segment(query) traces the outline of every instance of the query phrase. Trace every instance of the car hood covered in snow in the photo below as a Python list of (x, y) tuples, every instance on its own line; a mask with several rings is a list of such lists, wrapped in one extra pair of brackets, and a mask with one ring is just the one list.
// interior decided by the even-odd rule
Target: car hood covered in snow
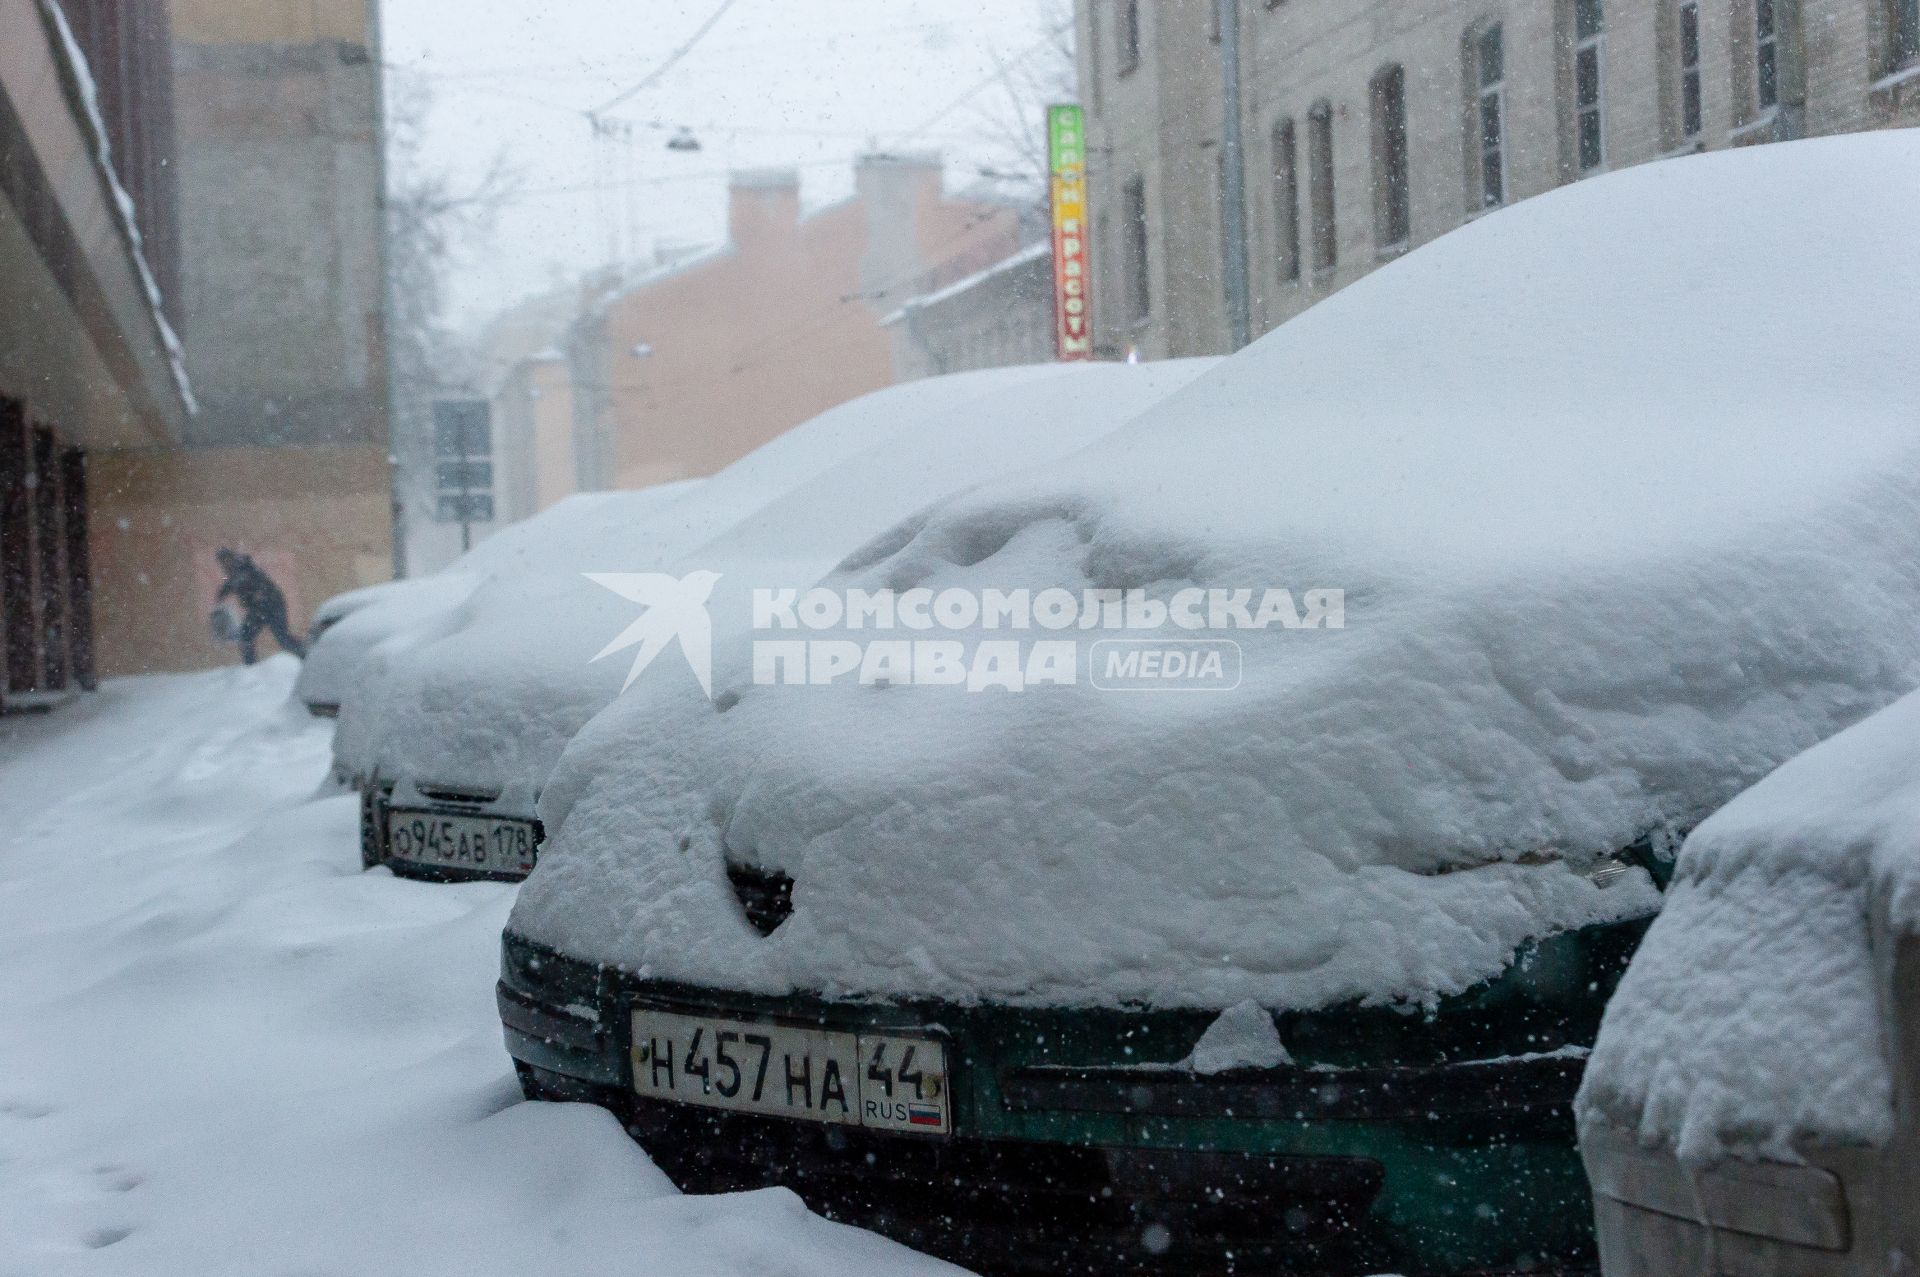
[[(1244, 652), (1240, 685), (1211, 695), (1116, 694), (1080, 681), (1013, 693), (946, 686), (760, 685), (740, 640), (717, 649), (715, 697), (639, 687), (578, 734), (550, 781), (541, 811), (553, 835), (512, 916), (518, 934), (652, 977), (749, 990), (1071, 1004), (1315, 1007), (1355, 999), (1429, 1003), (1500, 973), (1528, 938), (1654, 911), (1656, 892), (1639, 869), (1602, 887), (1594, 858), (1687, 828), (1783, 760), (1889, 702), (1920, 680), (1920, 366), (1910, 352), (1920, 313), (1910, 214), (1920, 201), (1920, 146), (1911, 134), (1878, 134), (1664, 162), (1566, 188), (1486, 218), (1413, 253), (1284, 326), (1112, 437), (1068, 460), (963, 494), (913, 518), (844, 566), (836, 585), (1144, 590), (1163, 600), (1182, 588), (1345, 590), (1345, 628), (1220, 631)], [(729, 859), (791, 874), (793, 914), (768, 937), (750, 928), (729, 886)]]
[[(583, 575), (708, 571), (722, 578), (710, 605), (716, 630), (744, 627), (750, 587), (809, 585), (852, 550), (927, 502), (1033, 462), (1060, 457), (1111, 431), (1200, 375), (1213, 361), (1193, 360), (1151, 367), (1029, 366), (935, 378), (875, 392), (805, 422), (664, 507), (632, 512), (614, 505), (562, 547), (546, 547), (543, 570), (498, 574), (468, 599), (444, 634), (380, 663), (368, 695), (351, 698), (336, 737), (336, 760), (350, 774), (379, 774), (468, 787), (539, 786), (571, 735), (621, 690), (634, 653), (598, 655), (643, 612), (643, 607)], [(686, 662), (671, 652), (649, 677), (695, 688)], [(645, 494), (617, 494), (602, 500), (644, 499)]]
[(1732, 1154), (1799, 1162), (1802, 1141), (1831, 1146), (1880, 1145), (1893, 1133), (1895, 1089), (1887, 1055), (1890, 951), (1877, 962), (1871, 938), (1877, 918), (1892, 937), (1920, 933), (1920, 694), (1913, 695), (1792, 760), (1704, 822), (1682, 848), (1668, 902), (1611, 1001), (1579, 1099), (1583, 1120), (1603, 1119), (1698, 1165)]

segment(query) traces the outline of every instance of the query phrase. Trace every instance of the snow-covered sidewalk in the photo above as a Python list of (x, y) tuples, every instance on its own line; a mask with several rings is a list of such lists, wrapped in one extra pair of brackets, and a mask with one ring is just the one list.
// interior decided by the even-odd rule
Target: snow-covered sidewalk
[(286, 706), (295, 664), (280, 656), (254, 669), (119, 681), (53, 716), (0, 720), (0, 1222), (0, 1274), (457, 1274), (636, 1273), (789, 1275), (957, 1272), (881, 1239), (813, 1217), (785, 1190), (708, 1198), (681, 1197), (607, 1113), (584, 1106), (521, 1103), (501, 1041), (491, 993), (511, 886), (415, 884), (359, 868), (354, 797), (313, 797), (328, 766), (328, 727)]

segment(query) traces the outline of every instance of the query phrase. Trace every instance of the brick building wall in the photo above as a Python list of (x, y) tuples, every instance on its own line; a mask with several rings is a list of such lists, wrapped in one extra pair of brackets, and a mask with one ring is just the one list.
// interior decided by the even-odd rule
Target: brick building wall
[[(1479, 132), (1479, 35), (1500, 28), (1503, 203), (1538, 194), (1586, 174), (1699, 151), (1920, 122), (1920, 82), (1910, 77), (1920, 32), (1900, 38), (1895, 0), (1598, 0), (1354, 0), (1239, 0), (1250, 287), (1256, 336), (1402, 253), (1484, 213)], [(1227, 348), (1218, 156), (1223, 128), (1214, 0), (1077, 0), (1082, 98), (1089, 104), (1095, 229), (1096, 340), (1109, 357), (1134, 347), (1148, 357), (1214, 352)], [(1396, 66), (1404, 75), (1406, 242), (1383, 242), (1379, 216), (1384, 173), (1375, 84)], [(1582, 166), (1578, 130), (1582, 30), (1597, 13), (1602, 161)], [(1314, 260), (1315, 120), (1324, 118), (1331, 143), (1332, 262)], [(1129, 182), (1144, 191), (1147, 312), (1136, 316), (1138, 254), (1129, 250)], [(1688, 73), (1697, 77), (1699, 130), (1689, 135), (1683, 124)], [(1697, 24), (1697, 63), (1683, 67), (1683, 25)], [(1125, 33), (1138, 21), (1138, 64), (1128, 69)], [(1761, 48), (1770, 44), (1771, 73), (1762, 71)]]

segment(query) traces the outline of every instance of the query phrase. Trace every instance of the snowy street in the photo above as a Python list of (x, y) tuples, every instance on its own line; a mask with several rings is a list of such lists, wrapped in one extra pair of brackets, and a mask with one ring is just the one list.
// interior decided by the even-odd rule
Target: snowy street
[(500, 884), (427, 885), (360, 870), (352, 795), (313, 798), (326, 772), (331, 728), (286, 703), (296, 663), (284, 655), (252, 669), (117, 681), (57, 714), (0, 719), (0, 964), (0, 1274), (499, 1274), (632, 1272), (798, 1274), (956, 1272), (875, 1237), (813, 1217), (784, 1189), (715, 1198), (682, 1198), (606, 1112), (584, 1106), (521, 1103), (493, 1004), (499, 935), (515, 889)]

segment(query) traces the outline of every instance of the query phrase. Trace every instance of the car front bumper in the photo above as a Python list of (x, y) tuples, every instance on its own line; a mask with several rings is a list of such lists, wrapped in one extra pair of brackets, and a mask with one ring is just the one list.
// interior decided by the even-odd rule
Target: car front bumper
[[(1300, 1066), (1202, 1076), (1174, 1067), (1211, 1018), (1208, 1013), (916, 1006), (757, 997), (648, 982), (507, 936), (498, 999), (506, 1040), (532, 1096), (596, 1102), (616, 1112), (664, 1169), (689, 1191), (729, 1191), (784, 1183), (826, 1216), (874, 1229), (930, 1253), (996, 1272), (1567, 1273), (1594, 1271), (1592, 1219), (1569, 1110), (1602, 1005), (1645, 926), (1630, 922), (1546, 940), (1505, 975), (1425, 1016), (1365, 1007), (1281, 1016), (1281, 1030)], [(953, 1136), (897, 1134), (712, 1110), (645, 1098), (633, 1092), (627, 1028), (634, 1005), (665, 1000), (726, 1016), (841, 1029), (935, 1025), (948, 1042)], [(1487, 1041), (1520, 1048), (1489, 1059)]]

